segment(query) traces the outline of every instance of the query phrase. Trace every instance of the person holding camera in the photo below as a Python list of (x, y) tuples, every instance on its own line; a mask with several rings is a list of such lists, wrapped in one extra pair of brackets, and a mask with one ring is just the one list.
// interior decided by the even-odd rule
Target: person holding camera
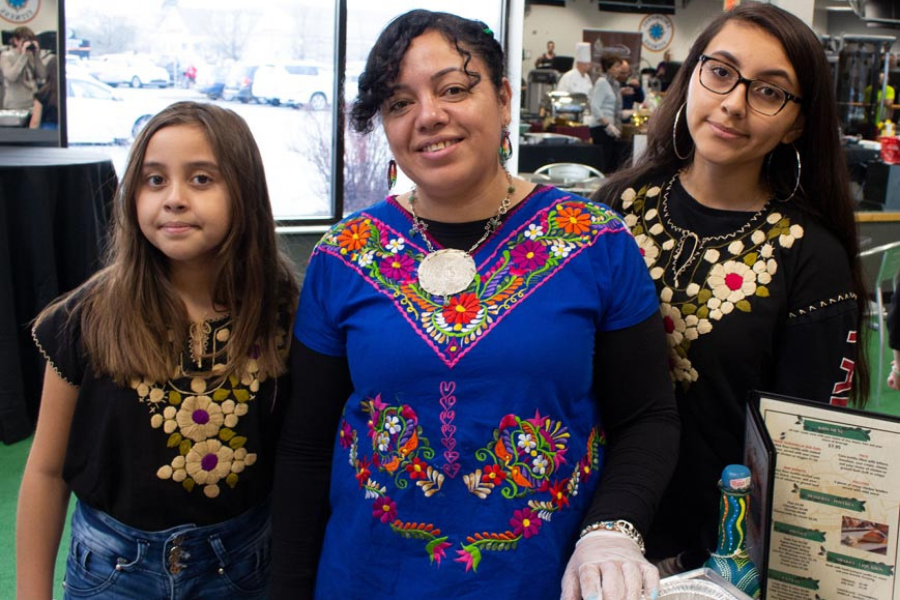
[(29, 27), (21, 26), (13, 30), (11, 39), (12, 49), (0, 55), (0, 68), (2, 72), (4, 89), (3, 104), (3, 109), (32, 109), (34, 100), (34, 95), (43, 81), (46, 77), (46, 68), (40, 58), (40, 48), (34, 32)]

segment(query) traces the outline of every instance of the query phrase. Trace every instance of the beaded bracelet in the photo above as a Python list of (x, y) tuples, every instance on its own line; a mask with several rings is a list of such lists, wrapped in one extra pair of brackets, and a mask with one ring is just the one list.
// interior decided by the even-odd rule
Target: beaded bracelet
[(629, 522), (621, 519), (613, 521), (602, 521), (593, 523), (585, 527), (581, 532), (579, 538), (583, 538), (590, 533), (601, 530), (617, 531), (626, 535), (636, 543), (641, 553), (645, 555), (645, 544), (642, 536), (635, 526)]

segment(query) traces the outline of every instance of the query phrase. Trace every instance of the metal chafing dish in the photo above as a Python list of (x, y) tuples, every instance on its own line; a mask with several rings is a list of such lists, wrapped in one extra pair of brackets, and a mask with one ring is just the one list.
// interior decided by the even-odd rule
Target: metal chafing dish
[(542, 105), (545, 114), (549, 114), (554, 119), (562, 117), (575, 122), (581, 123), (589, 107), (589, 100), (587, 94), (573, 93), (555, 90), (545, 94)]
[(661, 580), (659, 600), (752, 600), (751, 597), (739, 590), (713, 570), (706, 568), (702, 568), (675, 575)]
[(21, 110), (5, 109), (0, 111), (0, 126), (5, 127), (27, 127), (30, 116), (30, 111), (26, 110)]

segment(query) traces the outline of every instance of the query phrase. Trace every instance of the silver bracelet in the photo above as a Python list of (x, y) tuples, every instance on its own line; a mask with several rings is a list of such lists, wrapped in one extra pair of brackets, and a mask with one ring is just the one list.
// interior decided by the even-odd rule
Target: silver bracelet
[(593, 523), (585, 527), (581, 532), (579, 538), (583, 538), (589, 533), (602, 530), (616, 531), (624, 534), (634, 541), (637, 545), (641, 553), (645, 555), (645, 544), (642, 536), (633, 524), (622, 519), (613, 521), (602, 521)]

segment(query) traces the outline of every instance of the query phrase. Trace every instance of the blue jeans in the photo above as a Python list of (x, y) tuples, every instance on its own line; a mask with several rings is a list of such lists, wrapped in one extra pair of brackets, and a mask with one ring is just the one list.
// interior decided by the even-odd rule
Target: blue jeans
[(210, 526), (181, 525), (164, 531), (148, 532), (128, 527), (107, 515), (78, 502), (72, 518), (71, 541), (64, 584), (64, 599), (90, 598), (97, 600), (219, 600), (225, 598), (239, 600), (264, 600), (268, 597), (270, 553), (269, 503), (253, 509), (234, 519)]

